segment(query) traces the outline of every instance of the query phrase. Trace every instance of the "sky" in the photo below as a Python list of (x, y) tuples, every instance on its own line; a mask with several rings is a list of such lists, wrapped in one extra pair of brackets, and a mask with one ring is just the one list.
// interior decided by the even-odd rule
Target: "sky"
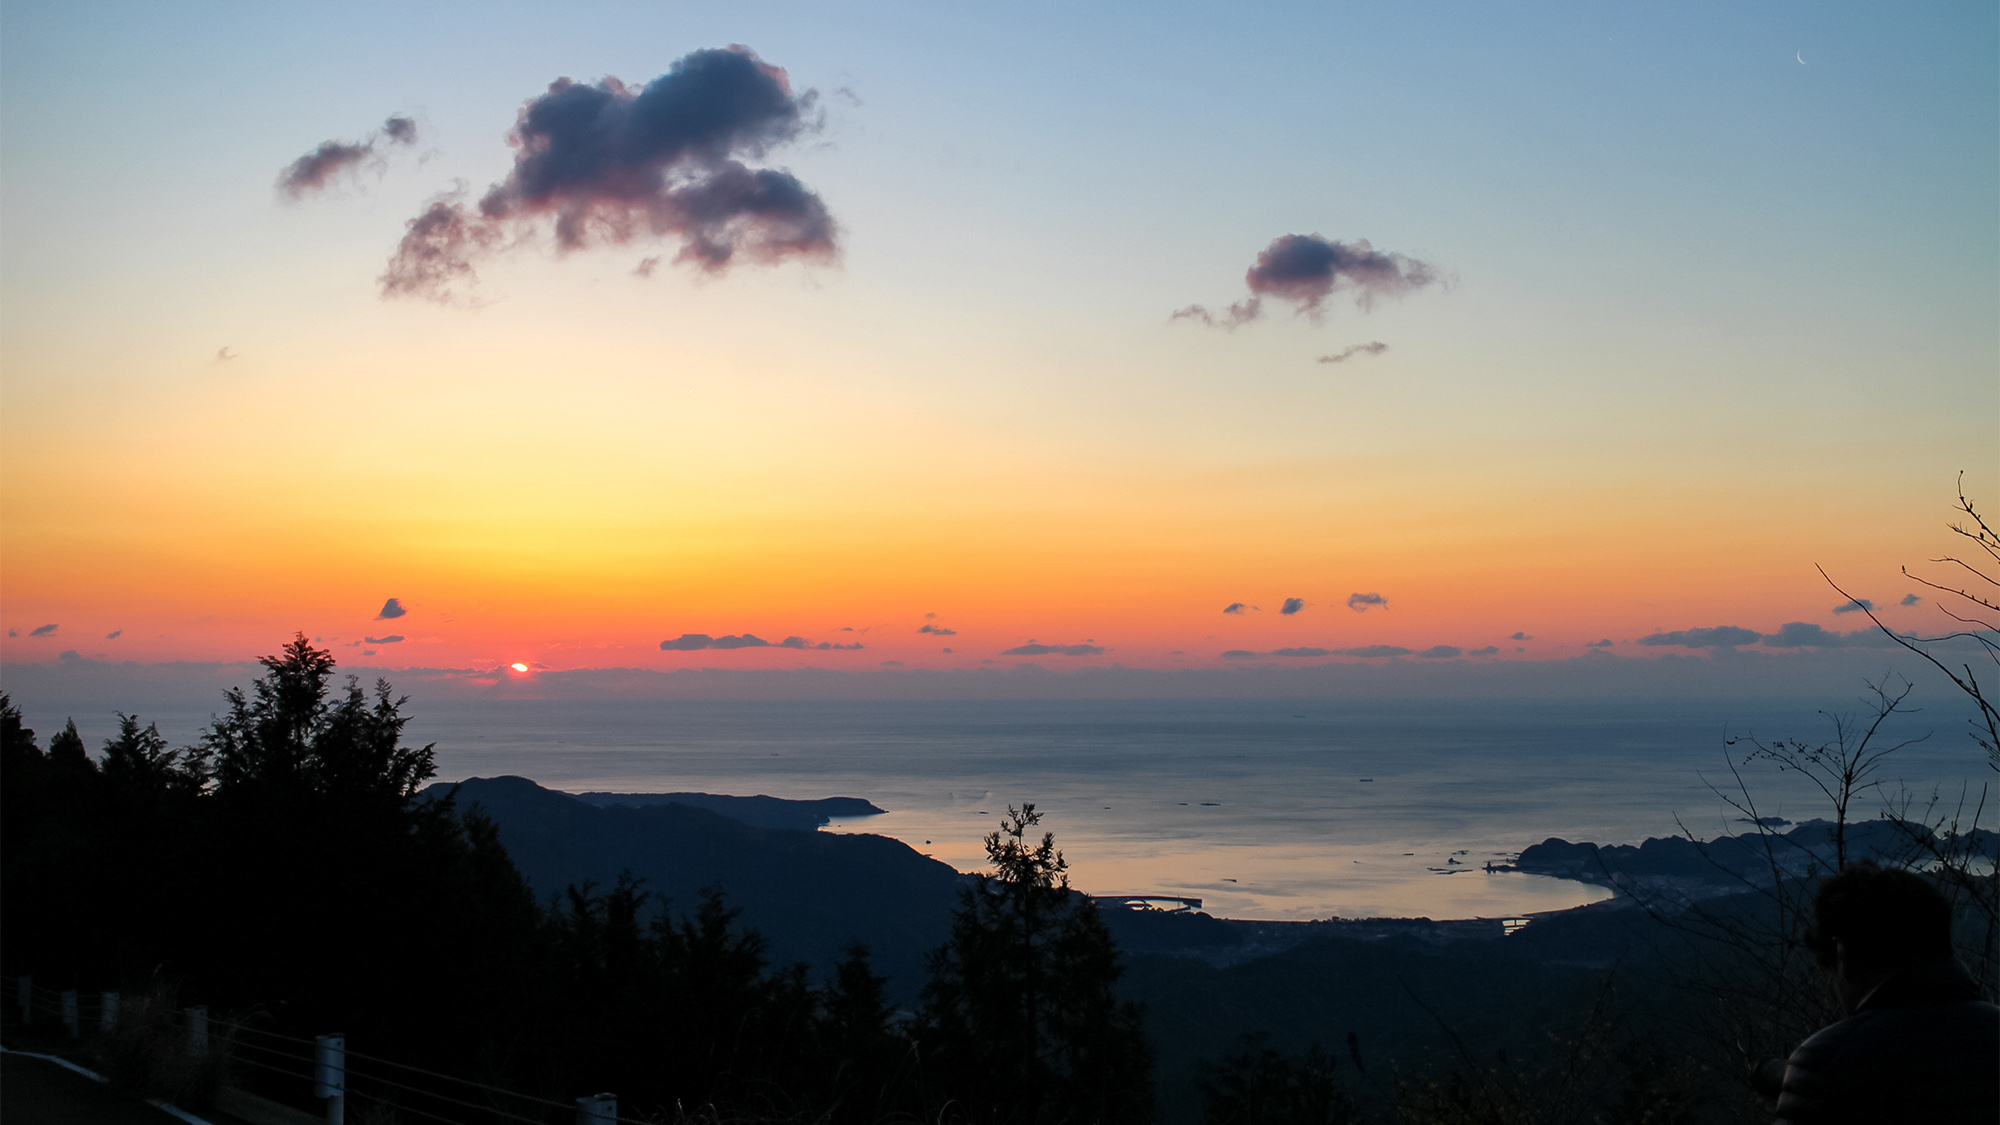
[(1583, 656), (1813, 655), (1866, 625), (1816, 567), (1901, 629), (1935, 624), (1897, 569), (1943, 554), (1955, 491), (2000, 504), (2000, 20), (1991, 4), (823, 5), (13, 4), (0, 12), (0, 664), (242, 662), (302, 631), (350, 664), (531, 677), (590, 669), (1218, 669), (1270, 665), (1542, 662), (1560, 676)]

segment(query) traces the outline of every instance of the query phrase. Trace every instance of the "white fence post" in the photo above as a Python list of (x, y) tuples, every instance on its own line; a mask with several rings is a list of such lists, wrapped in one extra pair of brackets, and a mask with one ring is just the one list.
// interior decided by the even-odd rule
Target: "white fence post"
[(61, 1022), (72, 1039), (80, 1038), (80, 1023), (79, 1000), (77, 991), (72, 989), (60, 992), (60, 1006)]
[(21, 1022), (26, 1025), (32, 1022), (33, 975), (22, 975), (17, 978), (17, 1001), (19, 1009)]
[(327, 1100), (327, 1125), (344, 1125), (345, 1063), (345, 1045), (344, 1034), (316, 1036), (315, 1096)]
[(577, 1125), (615, 1125), (617, 1114), (617, 1100), (614, 1093), (601, 1093), (596, 1095), (577, 1098)]
[(105, 991), (101, 993), (100, 1012), (100, 1030), (106, 1032), (112, 1030), (116, 1024), (120, 1003), (120, 993), (116, 991)]
[(186, 1018), (188, 1046), (191, 1053), (198, 1055), (206, 1055), (209, 1048), (209, 1009), (205, 1006), (195, 1006), (186, 1010)]

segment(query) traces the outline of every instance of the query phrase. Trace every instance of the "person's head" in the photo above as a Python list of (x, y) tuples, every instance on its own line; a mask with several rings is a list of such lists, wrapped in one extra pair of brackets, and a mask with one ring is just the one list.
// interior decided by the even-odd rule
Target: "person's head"
[(1927, 963), (1952, 956), (1950, 904), (1929, 880), (1905, 870), (1883, 868), (1870, 859), (1853, 863), (1822, 882), (1815, 900), (1815, 917), (1809, 941), (1823, 967), (1853, 982), (1870, 981), (1907, 966)]

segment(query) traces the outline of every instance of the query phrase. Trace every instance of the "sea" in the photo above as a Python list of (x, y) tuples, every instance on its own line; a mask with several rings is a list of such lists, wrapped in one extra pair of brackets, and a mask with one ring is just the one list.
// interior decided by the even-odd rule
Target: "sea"
[[(1278, 920), (1381, 917), (1504, 918), (1582, 905), (1609, 893), (1581, 883), (1489, 869), (1545, 838), (1625, 844), (1686, 831), (1704, 838), (1748, 829), (1747, 811), (1795, 820), (1828, 815), (1828, 803), (1807, 778), (1753, 757), (1743, 735), (1828, 741), (1834, 727), (1812, 704), (1636, 701), (767, 701), (479, 701), (431, 699), (416, 707), (409, 738), (435, 744), (441, 780), (517, 774), (562, 791), (703, 792), (794, 798), (863, 797), (885, 812), (831, 823), (826, 831), (887, 834), (964, 872), (985, 866), (985, 841), (1011, 809), (1032, 807), (1068, 861), (1071, 885), (1090, 894), (1188, 900), (1214, 916)], [(1956, 794), (1992, 776), (1956, 718), (1936, 714), (1896, 720), (1895, 739), (1935, 733), (1886, 757), (1877, 776), (1887, 793)]]

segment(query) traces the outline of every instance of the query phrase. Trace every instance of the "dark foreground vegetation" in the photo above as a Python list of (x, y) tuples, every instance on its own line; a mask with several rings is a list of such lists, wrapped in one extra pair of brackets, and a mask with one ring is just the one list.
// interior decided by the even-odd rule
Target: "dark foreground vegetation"
[[(1908, 685), (1884, 685), (1860, 720), (1841, 719), (1828, 742), (1744, 740), (1731, 762), (1797, 770), (1825, 788), (1829, 817), (1788, 831), (1758, 810), (1753, 782), (1725, 792), (1753, 829), (1729, 840), (1605, 850), (1551, 840), (1522, 862), (1618, 887), (1614, 902), (1537, 920), (1511, 937), (1468, 924), (1328, 922), (1294, 927), (1100, 909), (1068, 887), (1063, 858), (1025, 805), (986, 840), (991, 871), (965, 880), (891, 842), (747, 824), (683, 804), (599, 807), (510, 778), (432, 790), (433, 750), (403, 745), (404, 713), (388, 684), (334, 686), (334, 660), (299, 636), (246, 692), (233, 692), (198, 746), (174, 748), (134, 717), (94, 756), (71, 726), (42, 743), (0, 695), (0, 972), (36, 974), (36, 987), (121, 993), (118, 1021), (85, 1043), (98, 1067), (121, 1084), (198, 1105), (226, 1084), (309, 1105), (311, 1084), (258, 1063), (255, 1045), (344, 1031), (351, 1050), (398, 1063), (401, 1086), (352, 1084), (355, 1121), (563, 1121), (578, 1094), (614, 1091), (622, 1119), (668, 1121), (1066, 1123), (1662, 1123), (1761, 1120), (1749, 1073), (1840, 1013), (1808, 950), (1809, 902), (1820, 877), (1863, 853), (1932, 877), (1958, 911), (1959, 952), (1989, 999), (2000, 982), (1999, 915), (1982, 783), (1957, 796), (1886, 793), (1880, 782)], [(1936, 642), (1902, 638), (1976, 705), (1973, 739), (2000, 768), (2000, 717), (1972, 664), (1949, 665)], [(891, 931), (893, 982), (861, 945), (836, 953), (864, 914)], [(210, 1052), (189, 1053), (182, 1008), (204, 1004), (216, 1020)], [(651, 882), (592, 865), (626, 854), (660, 874)], [(736, 912), (738, 886), (781, 952)], [(1982, 523), (1969, 535), (1998, 563), (2000, 543)], [(1999, 648), (1990, 622), (1972, 637), (1988, 662)]]

